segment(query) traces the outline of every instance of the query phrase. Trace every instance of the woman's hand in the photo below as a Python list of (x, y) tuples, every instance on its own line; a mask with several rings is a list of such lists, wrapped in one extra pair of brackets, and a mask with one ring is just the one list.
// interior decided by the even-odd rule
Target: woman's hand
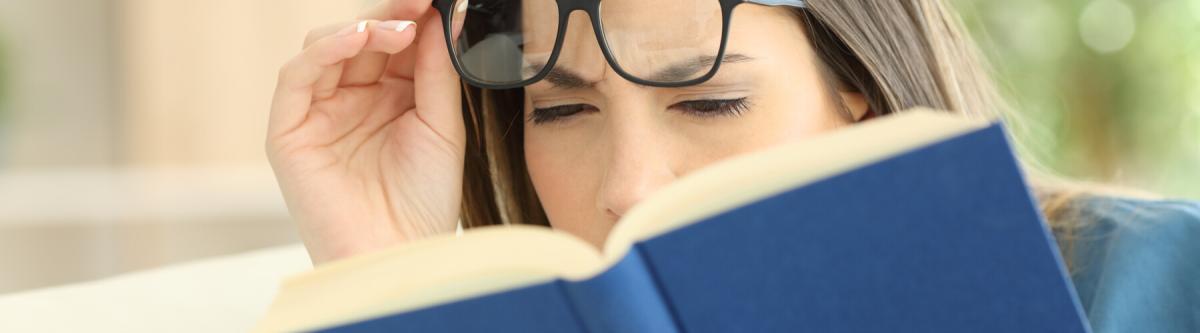
[(272, 106), (266, 145), (267, 154), (299, 232), (315, 264), (414, 239), (455, 231), (460, 211), (465, 142), (459, 79), (449, 60), (438, 12), (431, 8), (430, 0), (388, 0), (363, 16), (367, 21), (349, 22), (311, 31), (302, 52), (281, 68)]

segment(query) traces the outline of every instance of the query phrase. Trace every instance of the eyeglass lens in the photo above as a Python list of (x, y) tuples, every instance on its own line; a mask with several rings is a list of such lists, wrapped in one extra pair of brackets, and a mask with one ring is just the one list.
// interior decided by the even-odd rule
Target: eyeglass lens
[[(720, 2), (715, 0), (604, 0), (600, 4), (598, 21), (616, 68), (641, 80), (664, 83), (684, 82), (702, 77), (711, 70), (721, 44), (723, 23)], [(457, 0), (451, 18), (464, 24), (463, 34), (453, 45), (453, 50), (463, 69), (471, 78), (489, 84), (512, 84), (530, 79), (545, 70), (553, 52), (559, 29), (559, 11), (556, 0)], [(590, 21), (583, 11), (573, 11), (565, 31), (562, 48), (555, 65), (576, 72), (594, 70), (598, 60), (600, 66), (606, 65)]]

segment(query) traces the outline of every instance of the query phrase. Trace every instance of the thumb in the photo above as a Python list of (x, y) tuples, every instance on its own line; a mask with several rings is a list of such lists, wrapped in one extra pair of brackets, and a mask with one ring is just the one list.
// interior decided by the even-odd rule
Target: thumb
[(414, 65), (414, 100), (416, 107), (415, 111), (418, 117), (446, 140), (460, 147), (465, 145), (465, 131), (462, 113), (462, 83), (452, 63), (444, 33), (444, 25), (440, 16), (434, 13), (420, 29)]

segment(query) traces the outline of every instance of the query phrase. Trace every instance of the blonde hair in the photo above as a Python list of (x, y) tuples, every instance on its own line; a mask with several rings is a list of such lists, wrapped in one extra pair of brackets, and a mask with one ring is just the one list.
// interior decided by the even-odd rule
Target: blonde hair
[[(820, 65), (831, 95), (839, 89), (861, 92), (876, 115), (884, 115), (916, 107), (945, 110), (973, 118), (1006, 120), (1010, 131), (1021, 132), (1025, 126), (1000, 94), (976, 45), (965, 31), (958, 15), (945, 2), (934, 0), (809, 0), (807, 9), (795, 11), (821, 61)], [(468, 131), (468, 151), (464, 183), (463, 222), (466, 227), (510, 223), (549, 225), (532, 185), (526, 169), (523, 147), (523, 126), (520, 122), (524, 99), (522, 90), (485, 90), (464, 85), (466, 92), (464, 113)], [(1022, 160), (1042, 209), (1064, 250), (1072, 248), (1072, 233), (1079, 223), (1064, 214), (1075, 197), (1091, 188), (1060, 180), (1026, 156)], [(850, 115), (842, 105), (843, 116)], [(1020, 140), (1014, 140), (1022, 151)]]

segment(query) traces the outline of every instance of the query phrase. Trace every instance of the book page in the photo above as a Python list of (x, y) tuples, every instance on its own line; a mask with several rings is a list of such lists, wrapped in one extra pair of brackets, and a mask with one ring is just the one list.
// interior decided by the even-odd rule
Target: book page
[[(582, 277), (602, 265), (600, 254), (590, 245), (569, 235), (542, 227), (528, 226), (494, 226), (473, 230), (460, 237), (450, 235), (398, 246), (390, 249), (331, 263), (286, 280), (267, 314), (254, 331), (262, 332), (297, 331), (334, 326), (383, 315), (433, 306), (467, 298), (549, 281), (559, 277)], [(337, 306), (313, 306), (319, 304), (333, 304)]]
[(604, 246), (606, 260), (611, 263), (622, 258), (635, 242), (663, 234), (728, 210), (748, 204), (756, 200), (810, 183), (960, 134), (986, 126), (990, 122), (969, 119), (953, 114), (928, 110), (912, 110), (840, 129), (820, 136), (751, 153), (709, 166), (672, 183), (632, 209), (615, 227)]

